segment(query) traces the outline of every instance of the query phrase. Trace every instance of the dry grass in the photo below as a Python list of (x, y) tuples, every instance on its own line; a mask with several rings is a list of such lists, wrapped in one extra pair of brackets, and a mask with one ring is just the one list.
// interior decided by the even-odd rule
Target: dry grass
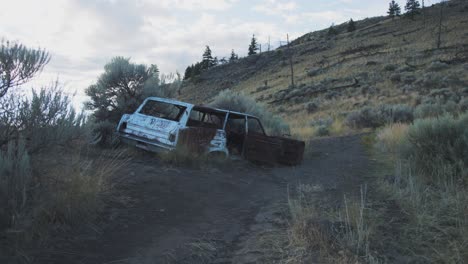
[(324, 191), (322, 187), (317, 185), (299, 185), (295, 194), (290, 193), (288, 201), (290, 213), (292, 218), (288, 232), (289, 244), (289, 248), (285, 263), (306, 263), (306, 260), (312, 258), (318, 258), (321, 263), (347, 263), (351, 262), (356, 263), (364, 262), (369, 263), (378, 263), (369, 250), (369, 236), (371, 235), (372, 229), (368, 222), (367, 193), (367, 187), (362, 185), (359, 199), (349, 199), (345, 194), (343, 203), (340, 208), (324, 208), (323, 206), (327, 203), (324, 199)]
[(121, 179), (115, 178), (116, 172), (128, 163), (130, 158), (126, 158), (122, 150), (106, 151), (99, 155), (91, 154), (86, 150), (74, 145), (71, 149), (63, 149), (57, 148), (39, 153), (31, 157), (32, 163), (32, 174), (33, 180), (26, 186), (27, 192), (27, 201), (24, 205), (23, 213), (16, 216), (15, 220), (7, 229), (1, 231), (5, 236), (9, 246), (1, 250), (0, 252), (20, 263), (24, 262), (28, 263), (31, 260), (27, 248), (34, 248), (46, 246), (50, 240), (58, 236), (62, 236), (72, 228), (89, 228), (94, 229), (93, 223), (105, 204), (111, 197), (112, 189)]
[(384, 127), (377, 132), (376, 138), (378, 143), (378, 147), (383, 151), (387, 152), (393, 155), (397, 155), (401, 148), (402, 144), (404, 144), (408, 131), (409, 125), (400, 123), (394, 123), (396, 124), (391, 124)]
[[(438, 175), (426, 175), (412, 157), (405, 154), (408, 150), (400, 147), (415, 148), (412, 144), (425, 145), (423, 144), (437, 145), (442, 148), (446, 148), (448, 153), (452, 153), (452, 146), (444, 143), (447, 137), (448, 142), (456, 139), (451, 133), (457, 129), (452, 128), (460, 121), (447, 117), (443, 119), (432, 119), (424, 120), (410, 126), (395, 125), (387, 127), (379, 132), (377, 145), (380, 152), (390, 156), (395, 169), (393, 175), (378, 180), (378, 199), (385, 201), (394, 201), (398, 210), (392, 209), (393, 214), (383, 214), (378, 222), (382, 223), (379, 228), (387, 238), (392, 246), (392, 253), (399, 252), (400, 256), (388, 256), (394, 258), (405, 258), (408, 262), (437, 263), (467, 263), (468, 255), (465, 249), (468, 245), (468, 190), (464, 181), (463, 175), (455, 175), (463, 172), (452, 168), (451, 159), (446, 159), (442, 162), (435, 162), (428, 158), (424, 161), (438, 167), (430, 172)], [(424, 137), (426, 133), (436, 130), (442, 132), (437, 136)], [(393, 219), (398, 225), (387, 225), (389, 218)], [(434, 156), (443, 153), (426, 153), (425, 155)], [(407, 142), (410, 133), (413, 138)], [(433, 142), (420, 142), (421, 139)], [(459, 140), (457, 145), (464, 144)], [(390, 254), (384, 250), (383, 254)], [(443, 129), (438, 130), (441, 125)], [(461, 162), (454, 160), (457, 164)], [(387, 204), (383, 203), (386, 209)], [(464, 125), (463, 121), (459, 124)]]
[[(311, 138), (323, 136), (340, 136), (349, 134), (354, 131), (348, 127), (344, 123), (344, 118), (334, 113), (331, 117), (321, 112), (315, 113), (317, 114), (310, 115), (306, 113), (301, 113), (287, 117), (285, 120), (290, 124), (291, 130), (291, 135), (296, 138), (306, 141), (310, 140)], [(320, 125), (314, 125), (313, 122), (315, 120), (319, 120), (322, 119), (330, 119), (331, 123), (324, 126), (328, 132), (324, 135), (319, 133)]]

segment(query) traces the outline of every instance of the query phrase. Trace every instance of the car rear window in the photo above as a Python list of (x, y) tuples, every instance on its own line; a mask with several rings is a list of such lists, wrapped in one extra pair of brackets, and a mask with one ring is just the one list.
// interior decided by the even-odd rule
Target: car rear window
[(179, 121), (187, 107), (164, 102), (148, 100), (139, 112), (141, 114), (155, 117), (175, 121)]

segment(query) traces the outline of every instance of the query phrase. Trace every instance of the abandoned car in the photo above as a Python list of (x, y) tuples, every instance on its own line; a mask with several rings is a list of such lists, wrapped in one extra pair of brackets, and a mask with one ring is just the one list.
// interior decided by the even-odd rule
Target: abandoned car
[(302, 160), (305, 142), (284, 137), (268, 136), (258, 118), (248, 114), (196, 105), (169, 99), (155, 97), (151, 97), (146, 99), (133, 114), (126, 114), (122, 116), (117, 128), (117, 133), (122, 141), (143, 149), (156, 152), (163, 151), (171, 151), (181, 147), (195, 153), (214, 155), (223, 157), (240, 156), (251, 161), (267, 163), (279, 163), (289, 165), (298, 165)]

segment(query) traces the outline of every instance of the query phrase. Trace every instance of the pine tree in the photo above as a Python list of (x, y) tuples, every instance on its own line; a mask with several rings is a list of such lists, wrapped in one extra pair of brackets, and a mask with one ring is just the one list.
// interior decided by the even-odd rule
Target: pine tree
[(335, 27), (333, 23), (329, 28), (327, 33), (329, 36), (333, 36), (338, 34), (337, 29), (336, 31)]
[(233, 62), (237, 60), (238, 58), (238, 56), (234, 51), (232, 48), (230, 59), (229, 57), (229, 62)]
[(202, 70), (202, 64), (201, 62), (197, 62), (192, 68), (192, 72), (191, 77), (194, 77), (200, 75)]
[(251, 41), (251, 42), (248, 49), (248, 56), (257, 54), (258, 46), (255, 36), (256, 35), (253, 35)]
[(356, 30), (356, 23), (352, 20), (354, 19), (350, 19), (350, 21), (348, 23), (347, 30), (348, 32), (352, 32)]
[(207, 69), (212, 67), (215, 66), (214, 59), (212, 56), (212, 53), (210, 47), (207, 45), (205, 50), (203, 54), (203, 58), (201, 63), (202, 65), (202, 69)]
[(194, 64), (190, 65), (186, 68), (184, 75), (184, 80), (185, 80), (189, 79), (192, 75), (193, 65)]
[(415, 17), (413, 16), (420, 13), (419, 8), (420, 10), (420, 4), (418, 0), (407, 0), (407, 2), (405, 6), (405, 10), (407, 11), (408, 16), (412, 19)]
[(401, 14), (401, 9), (398, 3), (397, 3), (393, 0), (392, 0), (389, 5), (389, 9), (387, 13), (392, 19), (396, 16), (400, 16)]
[(222, 65), (229, 63), (228, 62), (226, 58), (227, 57), (223, 57), (219, 60), (219, 64)]

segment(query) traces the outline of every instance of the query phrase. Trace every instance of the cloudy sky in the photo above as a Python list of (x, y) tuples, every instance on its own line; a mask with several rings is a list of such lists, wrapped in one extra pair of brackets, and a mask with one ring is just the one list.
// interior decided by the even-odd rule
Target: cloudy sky
[[(241, 56), (245, 55), (252, 34), (256, 35), (261, 43), (266, 43), (270, 37), (272, 46), (277, 46), (280, 40), (285, 40), (287, 32), (293, 39), (305, 33), (327, 27), (333, 23), (341, 23), (352, 18), (356, 20), (385, 14), (389, 0), (39, 0), (0, 0), (0, 38), (20, 42), (30, 47), (39, 47), (47, 49), (53, 57), (44, 72), (35, 80), (34, 85), (46, 84), (58, 78), (68, 91), (77, 91), (76, 102), (84, 100), (83, 90), (94, 81), (103, 70), (103, 65), (115, 56), (131, 57), (133, 62), (158, 65), (162, 72), (183, 72), (187, 65), (199, 60), (206, 44), (210, 46), (215, 56), (221, 58), (230, 54), (232, 48)], [(425, 0), (429, 5), (437, 0)], [(402, 6), (405, 1), (399, 0)]]

